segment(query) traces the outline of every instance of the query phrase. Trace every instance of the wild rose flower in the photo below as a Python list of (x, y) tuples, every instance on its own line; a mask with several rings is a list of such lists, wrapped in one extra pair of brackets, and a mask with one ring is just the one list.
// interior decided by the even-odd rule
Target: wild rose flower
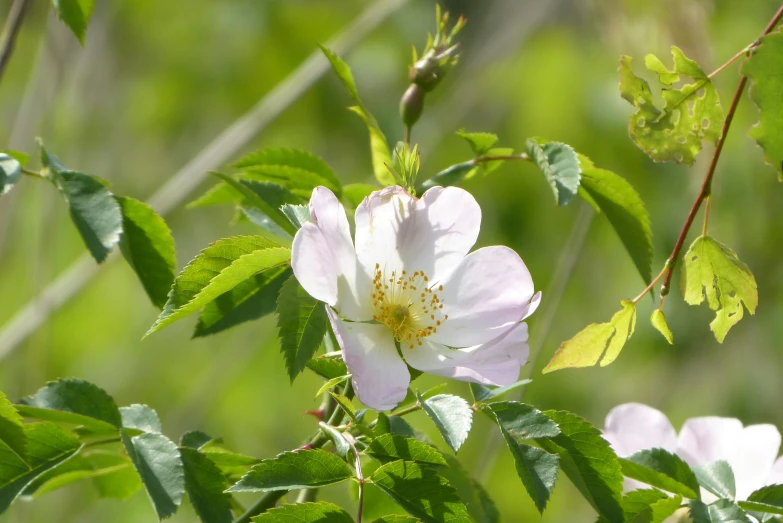
[(514, 383), (529, 354), (527, 325), (521, 322), (537, 309), (541, 293), (534, 295), (533, 281), (522, 259), (511, 249), (500, 246), (481, 248), (469, 254), (480, 230), (481, 210), (474, 198), (463, 189), (434, 187), (417, 199), (397, 185), (370, 194), (355, 211), (355, 243), (352, 239), (345, 210), (331, 191), (321, 186), (314, 189), (310, 203), (311, 220), (298, 231), (293, 241), (292, 268), (299, 282), (311, 296), (326, 303), (328, 314), (359, 400), (377, 410), (391, 409), (405, 397), (410, 380), (408, 365), (418, 370), (465, 381), (500, 386)]
[[(734, 418), (708, 417), (691, 418), (686, 421), (678, 435), (666, 416), (658, 410), (642, 404), (630, 403), (616, 407), (610, 411), (605, 420), (604, 437), (620, 457), (625, 457), (644, 449), (661, 448), (676, 454), (694, 468), (719, 460), (727, 461), (734, 472), (737, 500), (744, 500), (753, 492), (766, 485), (783, 483), (783, 457), (776, 460), (781, 442), (781, 436), (777, 428), (768, 424), (761, 424), (744, 427), (740, 421)], [(626, 488), (639, 488), (641, 483), (630, 481), (626, 483)]]

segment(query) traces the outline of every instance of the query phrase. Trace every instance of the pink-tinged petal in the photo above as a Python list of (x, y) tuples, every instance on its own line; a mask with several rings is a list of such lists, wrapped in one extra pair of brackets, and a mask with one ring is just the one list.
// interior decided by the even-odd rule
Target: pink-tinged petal
[(620, 457), (627, 457), (641, 450), (656, 448), (662, 448), (670, 452), (675, 452), (677, 441), (676, 432), (669, 420), (663, 413), (649, 406), (637, 403), (628, 403), (616, 407), (610, 411), (605, 420), (604, 432), (603, 436)]
[(531, 298), (529, 302), (523, 310), (523, 312), (521, 320), (524, 320), (532, 315), (538, 308), (541, 302), (543, 292), (539, 291)]
[(527, 362), (529, 353), (527, 324), (521, 322), (490, 342), (466, 349), (452, 349), (424, 338), (421, 345), (411, 349), (403, 348), (403, 355), (410, 366), (421, 371), (462, 381), (475, 382), (483, 385), (498, 386), (510, 385), (518, 379), (520, 368)]
[(358, 207), (356, 214), (356, 249), (359, 260), (369, 273), (374, 272), (376, 263), (388, 272), (405, 269), (410, 273), (421, 270), (434, 282), (445, 277), (469, 251), (477, 239), (481, 221), (481, 209), (471, 194), (456, 187), (435, 187), (425, 192), (420, 199), (416, 199), (400, 187), (391, 187), (373, 193)]
[(766, 480), (765, 485), (783, 484), (783, 457), (776, 460), (770, 473)]
[(677, 454), (691, 466), (701, 466), (717, 460), (728, 460), (736, 446), (740, 444), (744, 427), (739, 420), (732, 418), (711, 417), (689, 418), (683, 426), (680, 432), (677, 444)]
[(392, 409), (405, 398), (410, 380), (410, 376), (407, 366), (397, 352), (392, 335), (386, 326), (377, 324), (357, 323), (344, 321), (331, 309), (327, 308), (328, 315), (347, 367), (351, 373), (353, 388), (360, 401), (369, 407), (379, 411)]
[(359, 269), (344, 208), (330, 190), (324, 187), (316, 187), (313, 191), (309, 207), (312, 222), (305, 224), (296, 234), (292, 250), (292, 267), (299, 282), (310, 295), (337, 308), (343, 316), (352, 320), (366, 320), (371, 318), (369, 299), (369, 278), (365, 272)]
[(468, 347), (485, 343), (497, 337), (519, 322), (525, 313), (529, 312), (531, 299), (534, 290), (531, 276), (523, 261), (516, 252), (506, 247), (494, 246), (480, 249), (466, 256), (447, 278), (442, 283), (443, 290), (436, 292), (443, 305), (442, 313), (448, 317), (431, 337), (432, 341), (452, 347)]
[(781, 434), (775, 426), (768, 424), (746, 426), (741, 435), (739, 444), (731, 449), (731, 454), (726, 458), (731, 466), (734, 473), (736, 489), (736, 496), (738, 500), (744, 500), (753, 492), (764, 486), (773, 469), (781, 442)]

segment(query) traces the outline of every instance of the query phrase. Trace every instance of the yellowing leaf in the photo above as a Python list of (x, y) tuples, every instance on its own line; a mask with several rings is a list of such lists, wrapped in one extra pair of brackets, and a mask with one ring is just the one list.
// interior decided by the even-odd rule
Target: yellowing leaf
[(681, 286), (685, 301), (691, 305), (699, 305), (706, 299), (711, 309), (716, 311), (716, 318), (711, 322), (710, 326), (717, 340), (722, 343), (729, 329), (743, 317), (743, 305), (753, 315), (758, 303), (757, 285), (754, 276), (746, 265), (742, 263), (731, 249), (707, 236), (700, 236), (691, 246), (685, 255), (682, 269)]
[(661, 333), (670, 344), (673, 344), (673, 335), (668, 325), (665, 315), (661, 309), (655, 309), (652, 314), (650, 320), (653, 327)]
[(629, 301), (621, 301), (622, 309), (616, 313), (608, 323), (592, 324), (588, 326), (571, 339), (561, 344), (552, 359), (542, 371), (546, 373), (565, 368), (573, 368), (593, 366), (600, 362), (601, 367), (611, 363), (617, 358), (625, 343), (633, 335), (636, 319), (635, 305)]
[[(632, 58), (622, 55), (620, 63), (620, 92), (622, 97), (638, 109), (629, 119), (629, 132), (635, 144), (656, 162), (674, 161), (691, 165), (702, 146), (702, 141), (717, 142), (724, 117), (717, 91), (708, 77), (696, 62), (686, 57), (680, 49), (672, 46), (674, 69), (670, 71), (655, 55), (648, 55), (645, 60), (648, 70), (658, 74), (659, 80), (663, 87), (662, 95), (664, 106), (660, 108), (656, 106), (648, 83), (634, 74), (631, 66)], [(676, 89), (673, 84), (680, 81), (680, 75), (691, 77), (695, 81)]]

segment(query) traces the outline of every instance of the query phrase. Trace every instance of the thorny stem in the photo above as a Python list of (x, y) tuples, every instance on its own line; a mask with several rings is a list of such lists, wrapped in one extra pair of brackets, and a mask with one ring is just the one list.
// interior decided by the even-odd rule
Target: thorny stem
[[(742, 76), (736, 90), (726, 115), (717, 144), (700, 190), (691, 208), (670, 256), (661, 272), (654, 280), (633, 302), (637, 303), (647, 292), (651, 291), (654, 286), (665, 273), (665, 278), (660, 291), (662, 301), (668, 293), (675, 267), (686, 238), (696, 216), (702, 204), (706, 201), (704, 232), (706, 234), (708, 222), (709, 202), (713, 177), (731, 124), (738, 105), (748, 80), (746, 76)], [(776, 26), (783, 16), (783, 6), (782, 4), (761, 34), (752, 44), (736, 55), (728, 62), (709, 75), (710, 79), (757, 45), (762, 37), (770, 33)]]
[(0, 79), (9, 61), (15, 45), (16, 38), (21, 27), (30, 0), (15, 0), (9, 12), (6, 24), (0, 37)]

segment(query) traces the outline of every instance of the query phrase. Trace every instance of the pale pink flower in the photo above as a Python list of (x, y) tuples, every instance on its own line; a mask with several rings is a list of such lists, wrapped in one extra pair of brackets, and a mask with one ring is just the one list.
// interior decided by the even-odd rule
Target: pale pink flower
[[(781, 436), (775, 425), (761, 424), (744, 427), (740, 421), (734, 418), (708, 417), (687, 419), (678, 435), (666, 416), (654, 408), (636, 403), (629, 403), (614, 408), (608, 414), (605, 422), (604, 437), (620, 457), (627, 457), (640, 450), (662, 448), (679, 456), (693, 468), (719, 460), (727, 461), (734, 473), (737, 500), (744, 500), (753, 492), (764, 486), (783, 482), (783, 457), (776, 460), (781, 442)], [(626, 488), (638, 488), (641, 484), (628, 480)]]
[(540, 301), (540, 293), (534, 295), (533, 280), (519, 255), (505, 246), (484, 247), (468, 254), (480, 231), (481, 211), (475, 199), (463, 189), (434, 187), (416, 199), (398, 185), (374, 192), (361, 203), (355, 214), (355, 243), (352, 239), (345, 210), (331, 191), (321, 186), (314, 190), (310, 202), (311, 221), (298, 230), (293, 243), (292, 266), (298, 281), (311, 296), (326, 303), (328, 314), (359, 400), (377, 410), (393, 409), (405, 396), (410, 381), (409, 366), (428, 373), (494, 386), (513, 384), (528, 357), (527, 326), (522, 321), (535, 311)]

